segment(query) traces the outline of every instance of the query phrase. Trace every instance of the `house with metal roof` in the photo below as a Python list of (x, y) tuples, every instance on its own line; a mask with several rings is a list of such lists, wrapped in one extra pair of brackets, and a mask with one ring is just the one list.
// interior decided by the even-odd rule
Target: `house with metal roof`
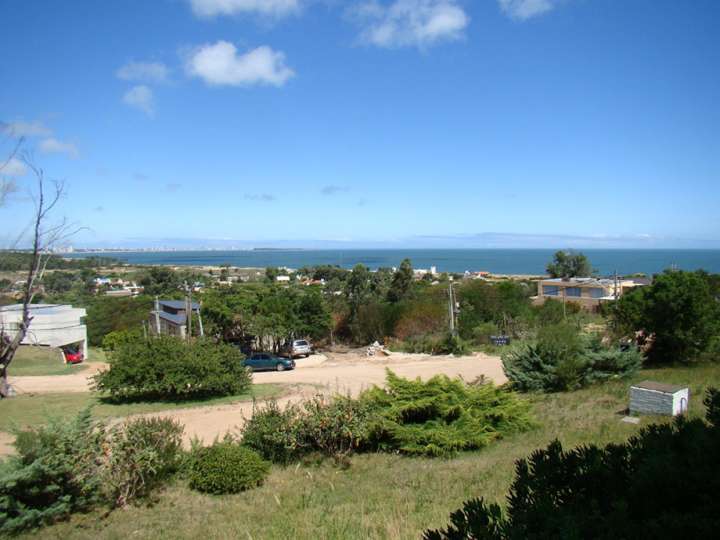
[[(199, 329), (199, 334), (203, 335), (202, 319), (200, 313), (200, 304), (193, 302), (189, 303), (181, 300), (156, 300), (154, 309), (150, 314), (150, 327), (152, 332), (157, 335), (168, 335), (185, 338), (188, 332), (188, 321)], [(191, 322), (194, 318), (196, 322)], [(190, 305), (190, 311), (187, 309)]]
[[(87, 359), (88, 355), (87, 342), (87, 328), (84, 322), (86, 310), (82, 308), (75, 308), (70, 305), (50, 304), (30, 304), (31, 324), (21, 345), (35, 345), (62, 348), (73, 346), (83, 351), (83, 358)], [(6, 334), (13, 335), (18, 331), (22, 318), (23, 304), (15, 304), (0, 307), (0, 326)]]
[(590, 311), (594, 311), (598, 309), (601, 303), (614, 300), (629, 290), (645, 284), (632, 279), (599, 278), (593, 277), (575, 277), (573, 278), (549, 278), (538, 281), (538, 295), (531, 298), (534, 305), (542, 305), (548, 298), (565, 302), (575, 302), (583, 308)]

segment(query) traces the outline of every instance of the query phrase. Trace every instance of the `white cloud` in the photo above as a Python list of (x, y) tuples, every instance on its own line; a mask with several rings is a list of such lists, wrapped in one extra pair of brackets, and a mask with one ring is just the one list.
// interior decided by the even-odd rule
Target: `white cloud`
[(219, 15), (256, 14), (265, 16), (280, 17), (292, 14), (298, 12), (300, 8), (300, 0), (189, 0), (193, 11), (197, 16), (204, 17), (213, 17)]
[(39, 147), (42, 152), (49, 153), (64, 153), (73, 158), (78, 157), (78, 149), (74, 143), (66, 143), (52, 137), (42, 140)]
[(551, 10), (555, 7), (556, 0), (498, 0), (501, 10), (512, 18), (520, 20), (525, 20), (542, 14)]
[(219, 41), (214, 44), (206, 44), (193, 50), (187, 58), (185, 68), (188, 75), (201, 78), (209, 85), (216, 85), (247, 86), (259, 84), (282, 86), (294, 75), (294, 71), (285, 65), (285, 55), (267, 46), (261, 46), (242, 54), (238, 54), (237, 48), (231, 43), (224, 41)]
[(439, 42), (461, 39), (470, 19), (456, 0), (396, 0), (389, 5), (383, 4), (375, 0), (364, 4), (355, 10), (355, 14), (362, 22), (364, 26), (361, 37), (364, 42), (381, 47), (426, 46)]
[(17, 177), (25, 175), (27, 172), (27, 166), (17, 158), (13, 157), (8, 160), (0, 163), (0, 176)]
[(169, 69), (165, 64), (158, 62), (129, 62), (121, 67), (116, 71), (116, 75), (119, 79), (131, 81), (138, 81), (159, 83), (167, 80), (169, 73)]
[(46, 137), (52, 134), (51, 130), (38, 121), (32, 122), (25, 122), (19, 121), (10, 123), (0, 122), (0, 131), (1, 131), (13, 137), (34, 136)]
[(123, 96), (122, 100), (127, 105), (138, 109), (144, 112), (149, 116), (153, 116), (154, 112), (154, 100), (153, 91), (148, 87), (144, 85), (137, 85), (128, 90)]

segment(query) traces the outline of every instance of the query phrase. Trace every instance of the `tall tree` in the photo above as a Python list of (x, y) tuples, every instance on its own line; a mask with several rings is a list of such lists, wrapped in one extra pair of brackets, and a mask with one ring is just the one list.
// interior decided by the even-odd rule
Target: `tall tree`
[(406, 258), (401, 262), (400, 266), (393, 276), (393, 277), (388, 294), (388, 300), (391, 302), (397, 302), (407, 297), (411, 289), (414, 275), (412, 265), (410, 260)]
[(36, 178), (37, 191), (33, 196), (35, 207), (31, 231), (31, 253), (23, 288), (20, 319), (17, 324), (7, 325), (0, 325), (0, 397), (7, 397), (12, 393), (8, 381), (8, 369), (20, 345), (25, 338), (32, 322), (31, 305), (38, 289), (38, 284), (42, 279), (53, 246), (73, 235), (78, 229), (64, 219), (53, 225), (48, 224), (51, 214), (64, 194), (64, 183), (56, 181), (47, 182), (43, 169), (37, 167), (26, 155), (24, 163)]
[(558, 278), (589, 277), (592, 273), (592, 269), (589, 261), (585, 255), (581, 253), (572, 251), (564, 251), (560, 250), (555, 253), (553, 261), (547, 265), (546, 270), (551, 277)]

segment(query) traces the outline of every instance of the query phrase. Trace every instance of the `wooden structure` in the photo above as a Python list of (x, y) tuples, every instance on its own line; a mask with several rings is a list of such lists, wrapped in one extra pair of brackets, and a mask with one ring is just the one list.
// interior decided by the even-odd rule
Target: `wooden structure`
[(644, 381), (634, 385), (630, 388), (630, 413), (635, 414), (649, 414), (675, 416), (688, 412), (689, 389), (686, 387), (650, 381)]

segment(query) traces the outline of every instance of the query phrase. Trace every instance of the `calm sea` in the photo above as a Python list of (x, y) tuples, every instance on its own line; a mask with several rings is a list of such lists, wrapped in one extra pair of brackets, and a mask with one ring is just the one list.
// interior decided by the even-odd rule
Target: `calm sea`
[[(544, 249), (354, 249), (350, 250), (268, 250), (246, 251), (179, 251), (157, 252), (104, 252), (103, 255), (114, 257), (132, 264), (145, 265), (229, 265), (239, 267), (287, 267), (296, 269), (305, 266), (327, 264), (350, 268), (359, 262), (373, 269), (380, 267), (397, 267), (404, 258), (409, 258), (415, 268), (428, 268), (434, 265), (439, 272), (487, 271), (500, 274), (543, 274), (546, 264), (551, 260), (555, 250)], [(588, 257), (594, 269), (602, 275), (609, 275), (616, 271), (621, 274), (641, 273), (650, 274), (657, 273), (672, 267), (685, 270), (703, 269), (713, 273), (720, 273), (720, 250), (639, 250), (597, 249), (583, 251)], [(84, 257), (94, 255), (90, 253), (77, 253), (67, 256)]]

